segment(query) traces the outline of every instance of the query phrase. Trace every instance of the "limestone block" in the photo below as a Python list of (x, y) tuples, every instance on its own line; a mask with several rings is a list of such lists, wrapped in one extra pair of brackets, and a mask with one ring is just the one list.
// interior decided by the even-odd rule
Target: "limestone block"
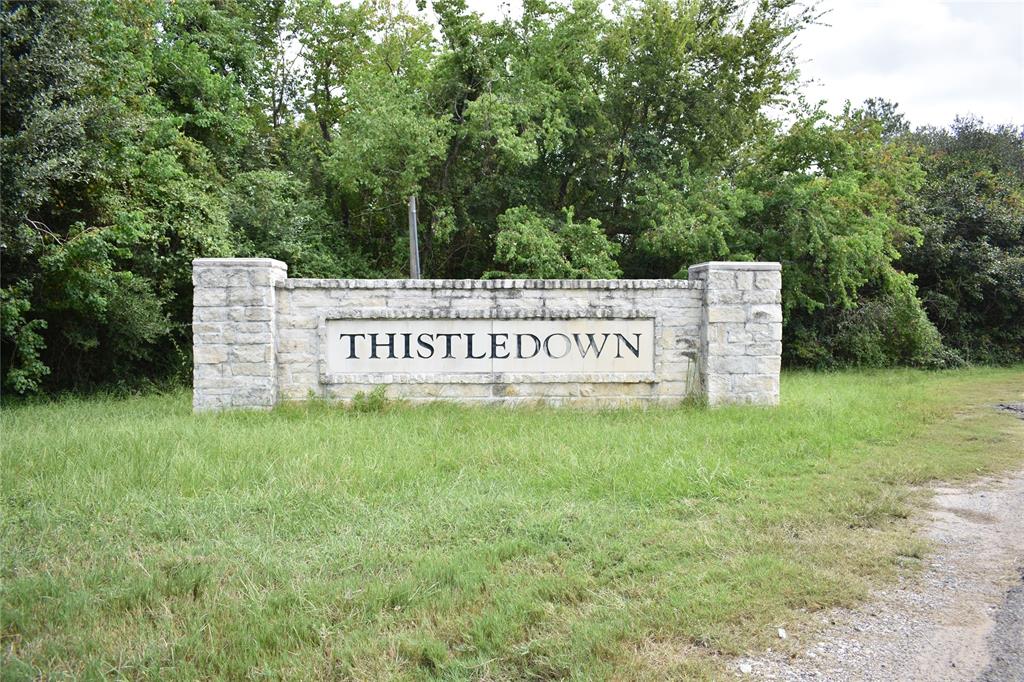
[(194, 365), (193, 372), (194, 376), (205, 382), (220, 379), (224, 374), (225, 365), (221, 363), (215, 364), (198, 364)]
[[(240, 268), (236, 269), (232, 269), (227, 272), (227, 287), (235, 287), (249, 289), (254, 282), (252, 280), (252, 270), (247, 268)], [(270, 284), (268, 274), (268, 281), (263, 284)]]
[(754, 289), (741, 292), (744, 303), (761, 304), (781, 304), (781, 291), (777, 289), (770, 290), (766, 289)]
[(517, 385), (504, 385), (500, 393), (494, 395), (512, 396), (545, 397), (574, 397), (582, 395), (593, 395), (594, 384), (553, 383), (525, 383)]
[(258, 288), (245, 286), (247, 287), (230, 287), (227, 289), (228, 297), (228, 304), (235, 306), (269, 306), (273, 305), (273, 289), (269, 287)]
[(230, 308), (226, 307), (197, 307), (193, 309), (193, 320), (205, 322), (217, 322), (229, 320), (229, 316)]
[(662, 360), (662, 371), (667, 370), (670, 365), (680, 364), (687, 365), (695, 351), (690, 349), (669, 348), (663, 351)]
[(743, 345), (753, 343), (754, 339), (751, 331), (747, 329), (747, 325), (744, 325), (740, 328), (735, 328), (726, 330), (725, 337), (725, 346), (715, 349), (725, 352), (727, 350), (726, 346), (736, 344)]
[(193, 397), (193, 408), (195, 412), (218, 411), (231, 406), (231, 394), (229, 391), (219, 392), (215, 392), (214, 389), (209, 389), (199, 392), (194, 392)]
[(276, 404), (277, 396), (277, 391), (275, 386), (268, 386), (266, 387), (254, 387), (233, 391), (230, 404), (234, 407), (254, 409), (270, 409)]
[(709, 354), (706, 363), (708, 371), (720, 374), (747, 374), (756, 373), (758, 370), (760, 358), (745, 355), (719, 354)]
[(709, 324), (721, 322), (737, 322), (741, 323), (746, 322), (749, 317), (747, 307), (742, 305), (716, 305), (707, 309), (707, 320)]
[(224, 341), (223, 333), (217, 332), (213, 333), (193, 333), (193, 345), (208, 344), (215, 344)]
[(781, 272), (775, 271), (760, 271), (755, 274), (755, 281), (757, 289), (781, 290)]
[[(379, 293), (363, 290), (346, 289), (330, 291), (330, 298), (335, 305), (353, 309), (380, 308), (388, 307), (389, 303), (388, 297)], [(425, 301), (424, 305), (428, 305)]]
[(227, 271), (219, 268), (193, 268), (193, 284), (197, 287), (205, 287), (222, 288), (227, 285)]
[(776, 375), (780, 372), (781, 366), (781, 357), (778, 355), (764, 356), (751, 356), (754, 361), (754, 367), (751, 373), (756, 374), (767, 374)]
[(258, 362), (243, 362), (239, 361), (231, 363), (230, 368), (232, 376), (239, 377), (271, 377), (275, 375), (275, 368), (267, 362), (260, 361)]
[[(776, 263), (721, 263), (714, 262), (692, 266), (689, 270), (690, 278), (703, 284), (704, 309), (703, 316), (705, 323), (699, 334), (701, 356), (698, 365), (708, 403), (713, 405), (737, 402), (774, 403), (778, 400), (779, 342), (781, 338), (781, 266)], [(774, 378), (774, 384), (762, 377)]]
[(766, 398), (777, 403), (779, 388), (779, 376), (766, 374), (762, 375), (752, 374), (732, 376), (731, 390), (737, 394), (755, 394), (762, 395)]
[(782, 314), (781, 307), (777, 305), (758, 304), (749, 306), (748, 311), (748, 317), (751, 321), (763, 323), (768, 322), (782, 322)]
[(279, 349), (277, 355), (277, 360), (279, 367), (288, 369), (298, 365), (304, 366), (311, 363), (310, 358), (316, 357), (315, 350), (303, 350), (296, 352), (284, 352)]
[(194, 349), (194, 361), (196, 365), (211, 364), (217, 364), (226, 362), (228, 358), (228, 354), (230, 346), (221, 344), (202, 344)]
[(264, 287), (272, 286), (283, 279), (282, 274), (279, 270), (272, 268), (258, 268), (248, 270), (248, 277), (244, 279), (241, 284), (236, 285), (229, 279), (229, 286), (241, 286)]
[(721, 396), (726, 396), (731, 392), (732, 386), (730, 375), (708, 372), (705, 377), (705, 386), (708, 398), (710, 403), (714, 403), (721, 399)]
[(276, 402), (277, 386), (274, 358), (274, 315), (277, 284), (285, 280), (287, 270), (285, 264), (269, 259), (196, 259), (193, 263), (194, 300), (193, 323), (194, 341), (193, 406), (198, 411), (228, 408), (268, 408)]
[[(336, 305), (337, 300), (332, 298), (329, 290), (317, 289), (297, 289), (289, 291), (288, 301), (292, 309), (328, 307)], [(358, 292), (350, 289), (344, 289), (343, 292), (352, 295), (358, 295)]]
[(272, 354), (272, 347), (267, 344), (259, 344), (255, 345), (236, 345), (231, 348), (231, 360), (236, 363), (263, 363), (270, 361)]
[(748, 292), (737, 289), (727, 289), (725, 290), (711, 290), (707, 292), (706, 300), (709, 304), (716, 305), (723, 305), (736, 304), (748, 302), (748, 295), (754, 292)]
[(772, 342), (754, 343), (746, 344), (745, 351), (748, 355), (763, 356), (780, 356), (782, 351), (782, 343), (779, 341), (770, 341)]
[(211, 323), (205, 322), (194, 322), (192, 326), (193, 332), (194, 334), (221, 333), (223, 328), (223, 324), (215, 322)]
[(768, 341), (781, 341), (782, 337), (782, 327), (781, 323), (766, 323), (752, 322), (746, 324), (744, 328), (750, 335), (753, 342), (758, 343)]
[(285, 354), (295, 354), (301, 357), (303, 354), (310, 355), (316, 351), (310, 347), (309, 338), (294, 338), (290, 337), (281, 339), (278, 344), (279, 362), (285, 362)]
[(193, 299), (193, 305), (198, 307), (215, 306), (223, 306), (227, 304), (227, 291), (223, 288), (197, 287), (194, 292)]
[(688, 396), (692, 388), (688, 382), (684, 381), (661, 381), (654, 387), (654, 391), (659, 397), (666, 396), (674, 396), (680, 399), (683, 399)]
[(707, 282), (709, 290), (713, 288), (724, 288), (731, 289), (736, 288), (736, 278), (734, 270), (710, 270), (707, 276)]

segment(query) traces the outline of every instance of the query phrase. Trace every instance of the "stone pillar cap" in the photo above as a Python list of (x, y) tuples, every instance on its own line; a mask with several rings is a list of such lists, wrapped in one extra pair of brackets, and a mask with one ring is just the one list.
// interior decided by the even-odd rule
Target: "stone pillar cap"
[(270, 258), (195, 258), (192, 262), (193, 267), (270, 267), (287, 270), (287, 264), (282, 261)]
[(781, 271), (781, 262), (759, 261), (711, 261), (689, 266), (688, 271), (698, 271), (707, 269), (724, 270), (767, 271)]

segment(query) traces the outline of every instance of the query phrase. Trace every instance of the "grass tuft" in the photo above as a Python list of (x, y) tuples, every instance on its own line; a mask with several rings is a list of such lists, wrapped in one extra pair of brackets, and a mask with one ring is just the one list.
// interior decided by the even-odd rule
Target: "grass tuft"
[(929, 372), (786, 373), (779, 409), (741, 407), (584, 411), (405, 405), (388, 400), (382, 388), (348, 411), (315, 401), (265, 413), (191, 414), (187, 392), (125, 399), (75, 399), (5, 408), (0, 416), (3, 438), (2, 517), (0, 521), (0, 612), (4, 679), (50, 677), (380, 679), (671, 678), (714, 679), (722, 657), (778, 643), (774, 630), (784, 624), (797, 647), (815, 609), (857, 603), (874, 583), (913, 568), (928, 551), (906, 520), (924, 499), (919, 484), (1019, 467), (1024, 459), (1024, 422), (990, 408), (994, 403), (1021, 401), (1024, 372), (1020, 368)]

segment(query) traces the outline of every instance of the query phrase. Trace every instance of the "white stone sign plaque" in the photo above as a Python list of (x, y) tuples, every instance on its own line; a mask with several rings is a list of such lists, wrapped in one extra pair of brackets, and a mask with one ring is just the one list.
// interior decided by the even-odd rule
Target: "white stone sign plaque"
[(331, 319), (326, 321), (326, 367), (328, 374), (393, 373), (425, 374), (480, 373), (551, 374), (624, 374), (649, 373), (654, 370), (654, 319), (600, 319), (584, 318), (551, 320), (453, 319)]

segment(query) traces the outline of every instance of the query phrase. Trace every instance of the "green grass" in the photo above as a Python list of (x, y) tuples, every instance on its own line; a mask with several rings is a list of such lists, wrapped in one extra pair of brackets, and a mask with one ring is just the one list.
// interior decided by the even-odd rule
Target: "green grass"
[(398, 406), (381, 412), (355, 412), (317, 403), (257, 413), (192, 416), (187, 392), (133, 399), (73, 400), (4, 409), (1, 529), (3, 675), (11, 680), (35, 677), (413, 679), (603, 678), (646, 679), (715, 677), (725, 656), (780, 643), (774, 629), (784, 625), (793, 636), (783, 646), (798, 646), (815, 609), (857, 602), (873, 583), (909, 569), (926, 551), (906, 518), (922, 495), (912, 484), (1019, 467), (1024, 463), (1024, 422), (991, 409), (992, 402), (1022, 399), (1024, 368), (941, 373), (897, 372), (784, 375), (782, 407), (601, 411)]

